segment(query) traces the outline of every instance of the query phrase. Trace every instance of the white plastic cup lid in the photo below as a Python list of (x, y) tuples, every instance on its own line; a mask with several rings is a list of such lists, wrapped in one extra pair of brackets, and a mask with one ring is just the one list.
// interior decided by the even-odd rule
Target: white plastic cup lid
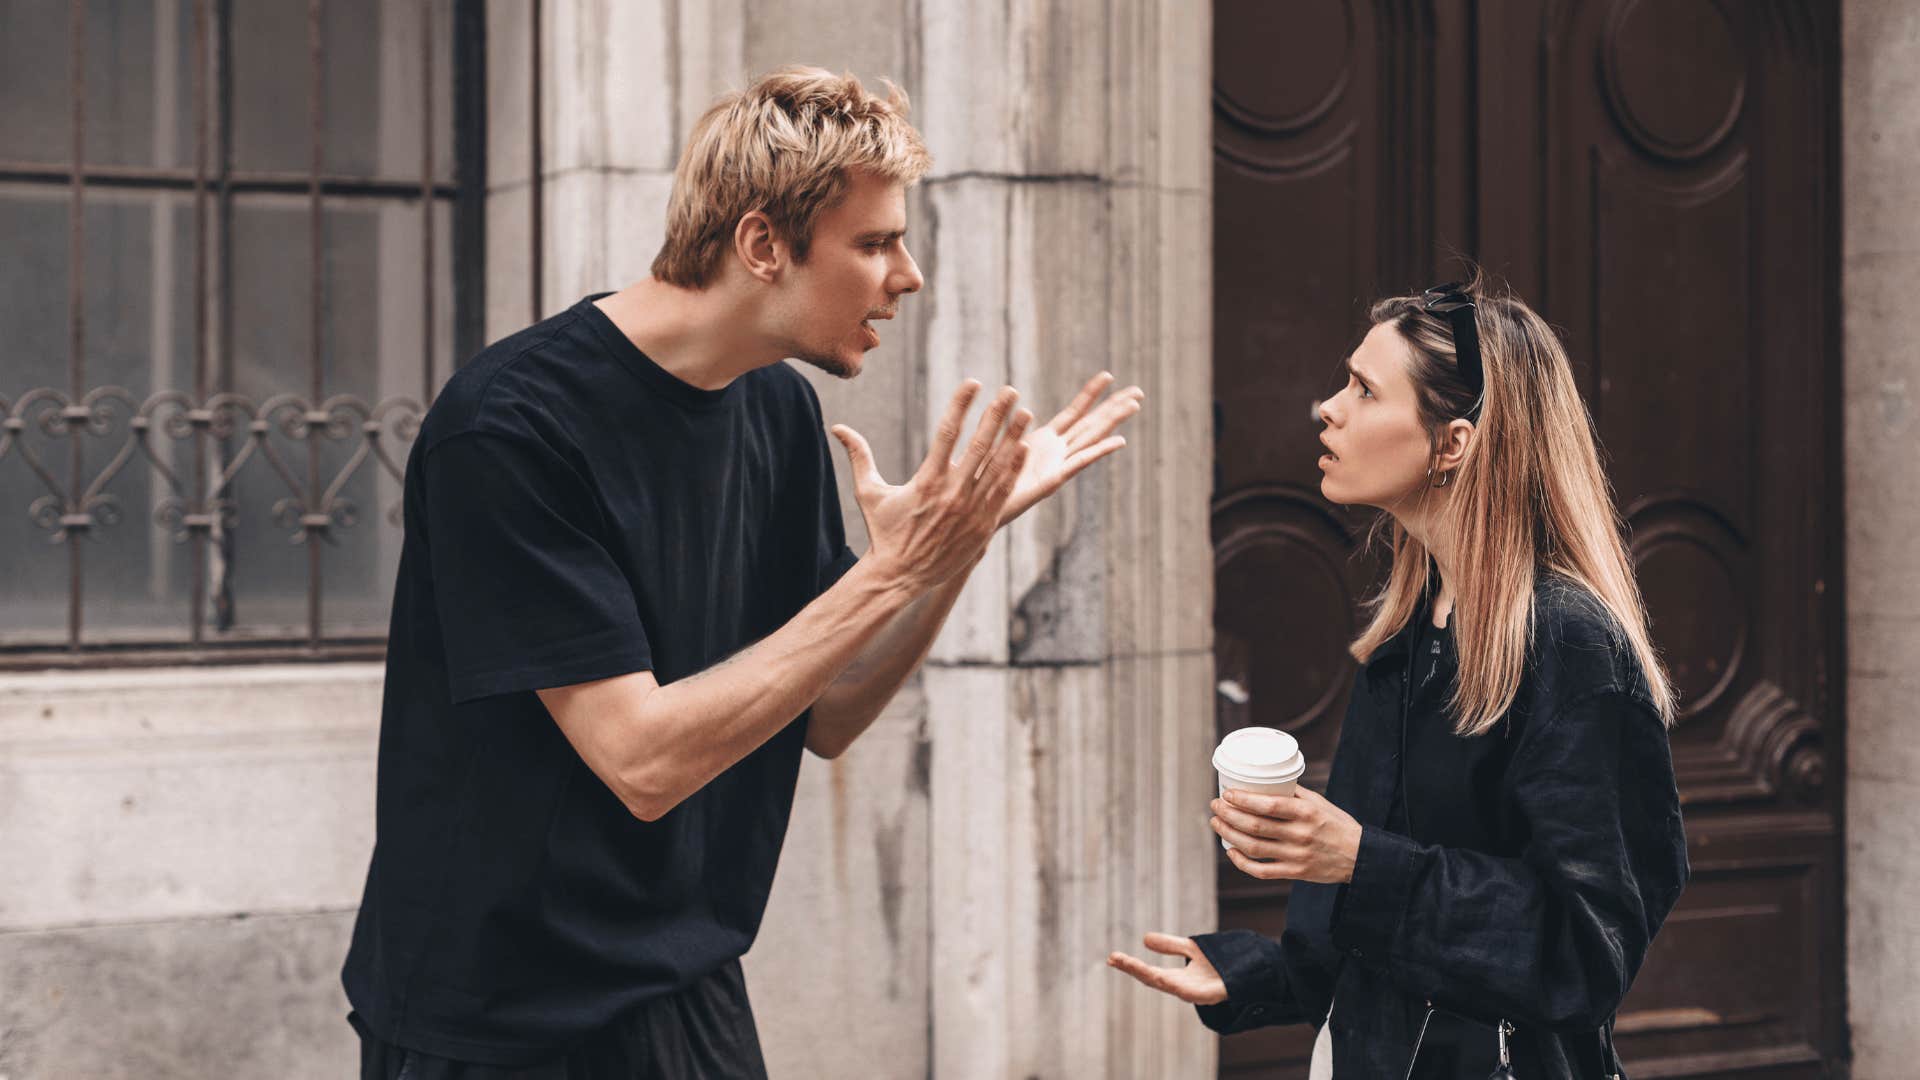
[(1213, 764), (1216, 770), (1253, 782), (1280, 782), (1296, 778), (1305, 772), (1305, 763), (1296, 739), (1286, 732), (1264, 727), (1245, 727), (1231, 732), (1222, 740), (1213, 755)]

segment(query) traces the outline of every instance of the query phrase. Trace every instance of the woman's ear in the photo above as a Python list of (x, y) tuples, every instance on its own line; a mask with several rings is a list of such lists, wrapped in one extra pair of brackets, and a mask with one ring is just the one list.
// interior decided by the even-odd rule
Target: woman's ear
[(784, 262), (784, 247), (776, 235), (769, 219), (762, 211), (754, 210), (742, 216), (736, 226), (733, 240), (735, 253), (749, 274), (759, 280), (771, 284), (777, 276)]
[(1460, 466), (1477, 436), (1477, 430), (1473, 422), (1463, 419), (1456, 419), (1449, 422), (1441, 434), (1435, 467), (1436, 471), (1452, 471)]

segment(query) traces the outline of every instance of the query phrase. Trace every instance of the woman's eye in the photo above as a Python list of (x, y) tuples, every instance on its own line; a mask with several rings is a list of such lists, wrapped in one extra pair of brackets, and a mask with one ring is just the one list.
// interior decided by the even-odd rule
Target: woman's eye
[(1374, 396), (1370, 388), (1363, 383), (1359, 384), (1359, 396), (1364, 399), (1371, 398)]

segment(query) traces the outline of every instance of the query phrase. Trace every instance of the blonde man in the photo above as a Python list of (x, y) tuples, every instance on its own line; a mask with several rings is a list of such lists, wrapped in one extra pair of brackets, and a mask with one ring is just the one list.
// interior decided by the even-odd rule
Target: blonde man
[(953, 395), (919, 470), (898, 486), (881, 479), (864, 438), (844, 426), (832, 430), (847, 451), (871, 544), (857, 561), (846, 545), (818, 400), (787, 357), (851, 378), (880, 339), (874, 327), (924, 282), (906, 246), (905, 192), (930, 165), (900, 91), (877, 97), (851, 77), (794, 67), (719, 101), (696, 126), (678, 166), (665, 243), (647, 279), (573, 307), (489, 347), (448, 382), (413, 447), (405, 485), (406, 540), (396, 585), (379, 756), (378, 841), (343, 978), (362, 1040), (363, 1077), (415, 1078), (764, 1076), (738, 960), (755, 938), (785, 833), (802, 748), (833, 758), (865, 730), (922, 659), (993, 532), (1124, 442), (1112, 432), (1141, 406), (1137, 388), (1104, 397), (1111, 378), (1100, 375), (1057, 418), (1035, 430), (1011, 387), (997, 393), (968, 437), (962, 424), (980, 387), (970, 380)]

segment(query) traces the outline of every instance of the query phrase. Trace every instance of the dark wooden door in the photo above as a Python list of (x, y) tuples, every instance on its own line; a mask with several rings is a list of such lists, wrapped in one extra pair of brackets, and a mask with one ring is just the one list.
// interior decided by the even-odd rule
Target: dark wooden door
[[(1619, 1016), (1621, 1053), (1641, 1076), (1826, 1076), (1845, 1056), (1839, 768), (1842, 738), (1837, 286), (1837, 4), (1788, 0), (1454, 0), (1391, 2), (1215, 0), (1216, 651), (1221, 731), (1255, 722), (1296, 732), (1323, 780), (1353, 669), (1344, 649), (1379, 567), (1356, 556), (1370, 519), (1319, 499), (1312, 401), (1338, 388), (1338, 361), (1359, 340), (1369, 299), (1457, 275), (1453, 255), (1469, 255), (1505, 278), (1563, 332), (1600, 431), (1661, 646), (1685, 699), (1674, 741), (1695, 876)], [(1311, 1031), (1303, 1027), (1236, 1036), (1222, 1043), (1222, 1076), (1304, 1075)], [(1220, 922), (1278, 933), (1287, 890), (1250, 881), (1220, 862)]]

